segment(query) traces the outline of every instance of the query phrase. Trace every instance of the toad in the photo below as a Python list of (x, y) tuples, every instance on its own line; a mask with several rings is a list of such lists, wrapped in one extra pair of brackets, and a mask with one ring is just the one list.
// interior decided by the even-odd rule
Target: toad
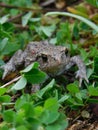
[(86, 80), (88, 83), (88, 80), (86, 74), (86, 68), (83, 62), (80, 57), (81, 56), (76, 56), (70, 57), (68, 53), (68, 49), (66, 47), (62, 46), (56, 46), (48, 43), (48, 41), (43, 41), (39, 42), (31, 42), (29, 43), (24, 51), (20, 50), (18, 50), (6, 64), (2, 67), (1, 67), (4, 71), (2, 79), (3, 79), (7, 76), (13, 72), (17, 71), (18, 70), (19, 72), (19, 67), (22, 66), (26, 67), (27, 66), (36, 61), (39, 62), (41, 70), (47, 73), (47, 75), (54, 77), (55, 76), (63, 74), (66, 71), (74, 65), (76, 64), (78, 68), (78, 71), (76, 73), (76, 77), (77, 79), (78, 77), (80, 86), (81, 86), (82, 80)]

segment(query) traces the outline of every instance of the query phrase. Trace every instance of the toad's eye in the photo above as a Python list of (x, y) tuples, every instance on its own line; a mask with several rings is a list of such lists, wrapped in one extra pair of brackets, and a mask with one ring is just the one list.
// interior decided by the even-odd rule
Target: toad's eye
[(47, 62), (48, 60), (47, 55), (43, 54), (42, 53), (42, 58), (43, 62)]
[(65, 54), (67, 57), (68, 53), (68, 49), (65, 50)]

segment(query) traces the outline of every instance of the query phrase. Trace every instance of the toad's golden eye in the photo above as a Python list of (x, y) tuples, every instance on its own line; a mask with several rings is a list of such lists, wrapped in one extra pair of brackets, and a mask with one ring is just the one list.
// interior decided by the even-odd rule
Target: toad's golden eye
[(48, 60), (47, 55), (43, 54), (42, 53), (42, 58), (43, 62), (47, 62)]

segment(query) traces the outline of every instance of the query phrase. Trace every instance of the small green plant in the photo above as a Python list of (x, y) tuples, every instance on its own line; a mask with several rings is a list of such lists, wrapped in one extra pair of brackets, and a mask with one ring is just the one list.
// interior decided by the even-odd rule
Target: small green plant
[(15, 106), (15, 110), (10, 109), (6, 110), (2, 110), (2, 112), (1, 114), (5, 123), (3, 123), (0, 125), (0, 129), (3, 130), (8, 129), (13, 129), (18, 130), (22, 128), (28, 130), (32, 129), (33, 130), (40, 130), (38, 129), (47, 130), (55, 130), (53, 129), (60, 130), (64, 130), (68, 125), (68, 121), (67, 123), (66, 117), (63, 113), (59, 112), (58, 111), (59, 107), (59, 103), (58, 102), (55, 98), (51, 98), (47, 99), (43, 105), (38, 105), (34, 104), (32, 99), (30, 95), (26, 94), (27, 95), (23, 95), (16, 101)]
[(77, 19), (85, 23), (97, 32), (98, 32), (98, 26), (89, 20), (81, 16), (70, 13), (64, 12), (50, 12), (45, 14), (46, 16), (53, 15), (59, 15), (72, 17)]
[(14, 90), (12, 89), (16, 90), (20, 90), (24, 88), (25, 86), (26, 88), (27, 82), (28, 82), (32, 84), (38, 84), (43, 82), (46, 78), (46, 74), (40, 70), (38, 69), (39, 65), (36, 61), (35, 63), (33, 63), (23, 70), (21, 71), (21, 75), (22, 75), (18, 82), (10, 89)]
[(86, 0), (87, 2), (94, 6), (98, 8), (98, 0)]

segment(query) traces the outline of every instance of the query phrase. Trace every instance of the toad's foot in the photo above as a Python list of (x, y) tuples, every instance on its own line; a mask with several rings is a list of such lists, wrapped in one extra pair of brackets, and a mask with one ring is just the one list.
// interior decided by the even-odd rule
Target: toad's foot
[(22, 56), (23, 52), (22, 50), (18, 50), (8, 62), (4, 65), (0, 67), (0, 68), (4, 70), (4, 72), (2, 78), (3, 79), (7, 78), (5, 77), (7, 76), (11, 74), (11, 73), (16, 71), (18, 67), (22, 65), (24, 61), (23, 54)]
[(4, 78), (10, 74), (10, 73), (15, 71), (15, 67), (11, 64), (6, 64), (8, 65), (4, 65), (0, 67), (0, 68), (4, 70), (4, 72), (2, 78), (2, 79), (6, 79)]
[(72, 68), (70, 67), (76, 64), (78, 68), (78, 71), (76, 73), (76, 78), (80, 79), (79, 80), (79, 86), (80, 88), (83, 80), (85, 80), (88, 84), (88, 79), (86, 73), (86, 67), (81, 58), (79, 57), (81, 56), (75, 56), (71, 58), (69, 64), (67, 65), (67, 69)]
[(76, 78), (80, 79), (79, 80), (79, 86), (80, 88), (83, 80), (84, 80), (88, 83), (89, 83), (88, 79), (86, 75), (86, 72), (82, 71), (83, 70), (78, 70), (76, 73)]

